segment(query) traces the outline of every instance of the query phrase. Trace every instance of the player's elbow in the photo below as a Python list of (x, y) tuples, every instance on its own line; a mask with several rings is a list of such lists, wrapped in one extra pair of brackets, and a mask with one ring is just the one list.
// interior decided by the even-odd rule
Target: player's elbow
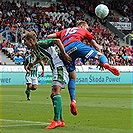
[(56, 38), (55, 40), (54, 38), (54, 41), (56, 44), (60, 42), (60, 39)]
[(57, 33), (55, 33), (47, 35), (47, 38), (53, 38), (57, 37), (56, 34)]

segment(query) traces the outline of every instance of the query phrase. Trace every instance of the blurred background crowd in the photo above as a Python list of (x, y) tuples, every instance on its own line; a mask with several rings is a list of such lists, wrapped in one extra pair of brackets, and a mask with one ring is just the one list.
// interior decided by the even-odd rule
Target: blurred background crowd
[[(23, 41), (22, 36), (25, 30), (31, 31), (35, 31), (37, 35), (37, 39), (46, 39), (46, 35), (66, 28), (75, 26), (77, 21), (84, 20), (88, 23), (90, 32), (94, 35), (97, 42), (101, 50), (107, 57), (109, 61), (109, 64), (114, 65), (133, 65), (133, 59), (132, 61), (133, 53), (133, 30), (132, 26), (133, 22), (133, 0), (123, 0), (123, 2), (120, 0), (64, 0), (44, 2), (40, 1), (29, 1), (17, 0), (19, 1), (11, 0), (0, 0), (0, 51), (2, 56), (6, 56), (6, 58), (10, 59), (14, 64), (23, 65), (25, 58), (30, 52), (25, 46)], [(94, 11), (96, 6), (101, 3), (104, 3), (109, 7), (110, 11), (108, 16), (103, 20), (101, 20), (95, 16), (95, 12)], [(131, 23), (131, 29), (127, 30), (115, 30), (118, 32), (112, 32), (108, 26), (107, 28), (107, 22), (118, 22)], [(96, 65), (99, 63), (93, 59), (87, 60), (79, 58), (75, 61), (77, 65)], [(0, 61), (0, 65), (5, 65), (9, 62), (4, 62)], [(87, 40), (83, 40), (85, 44), (89, 45), (89, 42)], [(125, 36), (121, 37), (121, 34)], [(125, 40), (128, 39), (129, 41)]]

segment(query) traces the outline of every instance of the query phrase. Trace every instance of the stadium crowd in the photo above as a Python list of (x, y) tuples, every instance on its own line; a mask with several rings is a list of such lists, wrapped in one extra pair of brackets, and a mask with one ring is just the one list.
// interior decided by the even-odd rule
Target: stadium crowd
[[(23, 2), (24, 1), (18, 1), (12, 0), (14, 1), (6, 1), (4, 2), (0, 1), (0, 32), (4, 38), (0, 46), (0, 50), (9, 58), (19, 65), (20, 64), (22, 65), (24, 61), (26, 56), (31, 52), (24, 46), (22, 36), (25, 30), (31, 31), (32, 29), (37, 35), (37, 39), (45, 39), (47, 34), (49, 34), (63, 29), (69, 27), (75, 26), (76, 22), (82, 19), (83, 20), (87, 21), (90, 28), (90, 32), (94, 35), (101, 50), (105, 54), (109, 60), (109, 64), (114, 65), (133, 65), (132, 58), (132, 48), (123, 46), (120, 45), (120, 39), (116, 33), (114, 36), (108, 28), (103, 28), (98, 18), (95, 17), (95, 21), (93, 21), (92, 17), (86, 17), (81, 8), (82, 7), (88, 13), (94, 15), (94, 11), (95, 7), (98, 3), (98, 0), (87, 0), (89, 1), (81, 0), (69, 0), (55, 3), (51, 3), (50, 7), (45, 7), (41, 6), (39, 2), (34, 3), (34, 5), (29, 5), (27, 1)], [(126, 0), (124, 0), (123, 4), (118, 0), (112, 0), (112, 3), (108, 4), (108, 6), (115, 9), (117, 5), (121, 5), (119, 9), (127, 17), (131, 19), (132, 15), (132, 8), (130, 1), (125, 3)], [(87, 65), (97, 65), (97, 61), (91, 59), (87, 61), (79, 58), (76, 62), (78, 66), (82, 64)], [(83, 43), (89, 44), (85, 39)], [(112, 12), (110, 12), (110, 16), (115, 14)], [(128, 9), (128, 14), (127, 12)]]
[[(90, 0), (84, 1), (86, 0), (81, 0), (81, 4), (85, 11), (89, 13), (91, 16), (95, 16), (95, 8), (98, 4), (102, 3), (107, 5), (109, 8), (110, 9), (111, 9), (108, 16), (108, 19), (111, 19), (111, 21), (119, 21), (128, 22), (132, 20), (133, 20), (133, 11), (132, 13), (133, 7), (133, 1), (131, 0), (122, 0), (124, 1), (118, 0), (110, 0), (110, 2), (102, 0), (101, 1), (97, 0)], [(116, 15), (114, 11), (112, 10), (115, 10), (119, 12), (119, 13), (123, 15), (123, 17)]]

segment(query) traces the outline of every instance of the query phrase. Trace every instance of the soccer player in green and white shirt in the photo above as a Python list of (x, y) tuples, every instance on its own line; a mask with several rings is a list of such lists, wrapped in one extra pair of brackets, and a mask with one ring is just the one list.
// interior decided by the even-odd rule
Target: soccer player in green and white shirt
[(41, 40), (37, 42), (36, 38), (36, 34), (33, 32), (26, 32), (24, 36), (23, 35), (24, 40), (24, 44), (29, 48), (34, 51), (35, 54), (37, 58), (33, 63), (29, 63), (28, 67), (26, 68), (28, 69), (32, 67), (39, 62), (44, 59), (46, 59), (49, 61), (51, 68), (53, 76), (52, 83), (52, 89), (51, 98), (53, 103), (54, 111), (54, 119), (50, 122), (52, 123), (45, 128), (46, 129), (53, 129), (57, 127), (65, 126), (65, 124), (62, 118), (62, 98), (60, 94), (61, 89), (64, 88), (65, 88), (65, 84), (68, 78), (68, 74), (66, 68), (63, 63), (61, 59), (59, 57), (57, 52), (56, 52), (54, 47), (52, 47), (56, 44), (59, 47), (61, 52), (62, 52), (64, 59), (68, 62), (72, 61), (71, 60), (71, 59), (65, 51), (63, 46), (60, 40), (61, 39), (55, 39), (57, 38), (45, 40)]
[(38, 86), (38, 65), (40, 64), (42, 68), (42, 72), (41, 75), (44, 76), (44, 64), (41, 62), (35, 65), (29, 69), (27, 69), (28, 64), (34, 62), (36, 59), (37, 58), (33, 51), (32, 50), (30, 55), (26, 57), (24, 64), (24, 68), (26, 71), (26, 76), (25, 74), (26, 82), (26, 91), (25, 92), (27, 96), (27, 100), (30, 100), (30, 90), (36, 90)]

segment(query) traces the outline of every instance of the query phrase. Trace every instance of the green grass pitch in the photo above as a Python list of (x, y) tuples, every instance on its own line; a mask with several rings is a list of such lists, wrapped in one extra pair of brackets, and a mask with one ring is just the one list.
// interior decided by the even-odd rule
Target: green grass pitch
[(70, 112), (69, 106), (70, 102), (68, 93), (67, 88), (61, 91), (62, 98), (63, 102), (63, 116), (66, 126), (57, 128), (52, 130), (43, 130), (49, 123), (49, 119), (53, 120), (53, 109), (50, 97), (49, 96), (51, 92), (51, 85), (40, 85), (36, 91), (31, 91), (31, 101), (27, 101), (25, 93), (24, 94), (25, 89), (25, 85), (20, 86), (1, 86), (0, 89), (0, 130), (1, 133), (60, 133), (133, 133), (132, 123), (133, 119), (132, 112), (133, 114), (132, 107), (133, 109), (132, 102), (132, 85), (77, 85), (76, 93), (78, 114), (77, 116), (73, 116)]

